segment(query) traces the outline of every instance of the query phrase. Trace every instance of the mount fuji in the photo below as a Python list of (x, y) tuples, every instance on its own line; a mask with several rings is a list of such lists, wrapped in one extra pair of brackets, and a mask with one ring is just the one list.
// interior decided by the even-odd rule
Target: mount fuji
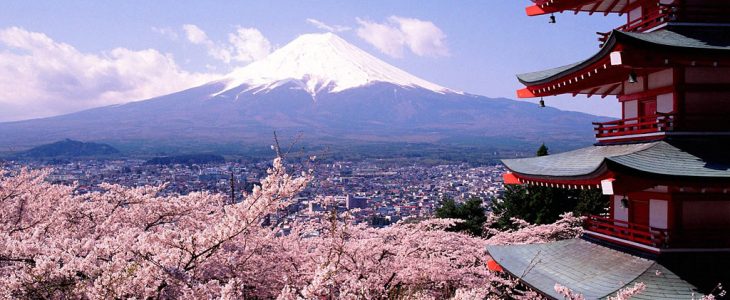
[(478, 143), (489, 140), (505, 140), (529, 143), (557, 140), (568, 145), (588, 144), (593, 140), (589, 122), (603, 119), (591, 115), (548, 108), (539, 108), (534, 104), (504, 99), (495, 99), (459, 92), (421, 79), (380, 60), (331, 33), (302, 35), (265, 58), (233, 72), (224, 78), (190, 89), (146, 100), (92, 109), (54, 117), (14, 122), (0, 123), (0, 146), (21, 149), (66, 138), (115, 144), (180, 146), (193, 144), (270, 143), (273, 130), (293, 134), (302, 131), (304, 140), (311, 142), (349, 142)]

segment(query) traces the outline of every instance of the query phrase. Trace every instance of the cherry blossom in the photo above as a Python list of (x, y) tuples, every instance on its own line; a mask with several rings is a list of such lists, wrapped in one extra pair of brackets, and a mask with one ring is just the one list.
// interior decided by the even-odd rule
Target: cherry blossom
[(567, 213), (554, 225), (534, 225), (518, 220), (521, 229), (507, 232), (492, 232), (493, 236), (487, 239), (444, 230), (461, 221), (450, 219), (405, 220), (386, 228), (377, 229), (353, 223), (349, 212), (339, 213), (334, 209), (321, 218), (305, 222), (292, 221), (286, 224), (269, 225), (268, 216), (285, 211), (312, 178), (311, 171), (295, 176), (288, 174), (281, 159), (277, 157), (259, 185), (239, 203), (229, 203), (226, 195), (201, 192), (184, 195), (160, 195), (165, 186), (124, 187), (119, 185), (102, 184), (103, 192), (76, 194), (76, 187), (49, 183), (45, 179), (51, 170), (23, 170), (13, 173), (0, 171), (0, 254), (0, 294), (8, 298), (68, 298), (91, 299), (127, 298), (186, 299), (411, 299), (536, 299), (542, 296), (518, 284), (519, 280), (501, 272), (492, 272), (487, 269), (486, 244), (541, 243), (579, 236), (581, 219)]

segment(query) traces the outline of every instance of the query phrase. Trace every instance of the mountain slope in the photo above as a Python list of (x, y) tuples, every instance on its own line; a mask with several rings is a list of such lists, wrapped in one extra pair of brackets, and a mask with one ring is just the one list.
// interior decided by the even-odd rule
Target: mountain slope
[(315, 143), (322, 141), (335, 142), (458, 142), (467, 143), (488, 139), (505, 139), (517, 141), (558, 141), (572, 145), (588, 144), (592, 142), (590, 122), (602, 119), (591, 115), (538, 107), (533, 104), (504, 99), (493, 99), (454, 91), (418, 78), (379, 60), (332, 34), (302, 36), (264, 59), (234, 72), (223, 79), (183, 91), (143, 101), (98, 108), (56, 117), (0, 124), (0, 146), (11, 146), (18, 149), (64, 138), (103, 141), (113, 143), (131, 143), (177, 145), (195, 143), (223, 144), (232, 142), (271, 143), (272, 131), (303, 132), (305, 141)]
[(55, 158), (62, 157), (66, 158), (75, 157), (106, 156), (119, 154), (119, 151), (110, 145), (95, 143), (88, 143), (66, 139), (65, 140), (39, 146), (15, 155), (22, 158)]

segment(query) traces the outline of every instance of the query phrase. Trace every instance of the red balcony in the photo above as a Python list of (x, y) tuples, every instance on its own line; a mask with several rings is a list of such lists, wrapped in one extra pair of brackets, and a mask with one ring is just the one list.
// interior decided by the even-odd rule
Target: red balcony
[(668, 245), (669, 237), (668, 230), (655, 228), (649, 226), (632, 223), (608, 218), (599, 216), (589, 216), (584, 223), (585, 230), (636, 243), (656, 248), (664, 248)]
[[(622, 221), (600, 216), (589, 216), (584, 223), (584, 228), (588, 234), (605, 239), (606, 236), (659, 249), (664, 249), (671, 248), (676, 250), (683, 249), (726, 249), (730, 248), (730, 231), (726, 228), (682, 229), (668, 230)], [(596, 234), (604, 235), (604, 237), (596, 236)]]
[(675, 121), (675, 115), (673, 114), (658, 113), (658, 114), (618, 120), (600, 123), (593, 123), (596, 134), (596, 138), (611, 138), (629, 135), (645, 134), (672, 131), (674, 129)]

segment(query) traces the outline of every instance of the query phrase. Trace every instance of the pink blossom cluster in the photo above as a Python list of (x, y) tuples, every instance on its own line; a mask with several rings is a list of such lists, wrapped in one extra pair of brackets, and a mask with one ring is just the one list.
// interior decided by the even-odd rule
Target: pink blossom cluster
[[(646, 284), (638, 282), (631, 286), (618, 290), (615, 296), (608, 296), (607, 299), (612, 300), (628, 300), (632, 297), (642, 292), (646, 289)], [(562, 295), (566, 300), (583, 300), (586, 298), (581, 294), (575, 292), (569, 288), (556, 283), (554, 287), (555, 291)]]
[(310, 174), (294, 177), (286, 173), (281, 160), (277, 158), (265, 179), (240, 203), (228, 206), (223, 195), (197, 193), (181, 196), (157, 196), (163, 186), (131, 188), (107, 184), (101, 186), (107, 191), (80, 195), (74, 193), (75, 187), (46, 183), (47, 170), (35, 171), (23, 170), (16, 174), (3, 173), (0, 181), (0, 294), (8, 298), (92, 298), (99, 299), (122, 298), (206, 298), (210, 296), (256, 294), (259, 290), (251, 290), (263, 282), (268, 286), (282, 285), (276, 265), (267, 262), (270, 247), (276, 247), (275, 232), (261, 225), (263, 218), (286, 205), (309, 182)]
[(377, 229), (352, 223), (349, 213), (331, 212), (331, 217), (317, 222), (293, 223), (286, 235), (280, 227), (267, 225), (267, 217), (286, 207), (311, 179), (311, 172), (292, 177), (287, 173), (281, 159), (277, 158), (260, 184), (239, 203), (230, 204), (225, 195), (205, 193), (169, 196), (158, 195), (165, 186), (151, 186), (132, 188), (108, 184), (101, 185), (105, 192), (77, 194), (74, 186), (52, 184), (44, 181), (50, 170), (23, 170), (16, 173), (0, 172), (0, 294), (3, 299), (50, 298), (104, 299), (117, 298), (196, 299), (469, 299), (540, 298), (535, 292), (519, 286), (518, 280), (501, 273), (492, 273), (486, 267), (485, 245), (492, 244), (538, 243), (577, 236), (580, 232), (580, 219), (567, 214), (555, 224), (538, 226), (524, 223), (520, 230), (496, 234), (489, 240), (444, 230), (459, 221), (450, 219), (431, 219), (414, 222), (401, 222), (387, 228)]
[(275, 159), (266, 179), (239, 203), (229, 204), (225, 195), (205, 193), (171, 196), (159, 196), (162, 186), (132, 188), (107, 184), (102, 186), (105, 191), (78, 195), (73, 187), (45, 182), (48, 170), (24, 170), (11, 174), (3, 171), (0, 177), (0, 294), (5, 298), (68, 298), (91, 299), (133, 298), (180, 299), (238, 299), (249, 298), (272, 299), (318, 299), (327, 298), (350, 299), (398, 298), (428, 299), (501, 297), (511, 294), (516, 281), (488, 271), (485, 265), (485, 240), (463, 234), (445, 231), (455, 220), (434, 219), (411, 223), (400, 223), (384, 229), (376, 229), (350, 223), (348, 215), (332, 213), (330, 220), (292, 225), (289, 234), (283, 234), (280, 228), (265, 225), (266, 217), (290, 204), (311, 178), (311, 173), (294, 176), (287, 174), (281, 159)]
[(572, 212), (568, 212), (561, 215), (561, 218), (553, 224), (536, 225), (517, 218), (512, 218), (511, 221), (519, 228), (515, 230), (498, 231), (490, 227), (491, 223), (495, 221), (497, 217), (493, 215), (488, 216), (488, 220), (485, 224), (485, 232), (492, 236), (487, 240), (488, 244), (496, 245), (525, 244), (543, 243), (560, 240), (576, 238), (583, 234), (582, 224), (584, 217), (575, 217)]

